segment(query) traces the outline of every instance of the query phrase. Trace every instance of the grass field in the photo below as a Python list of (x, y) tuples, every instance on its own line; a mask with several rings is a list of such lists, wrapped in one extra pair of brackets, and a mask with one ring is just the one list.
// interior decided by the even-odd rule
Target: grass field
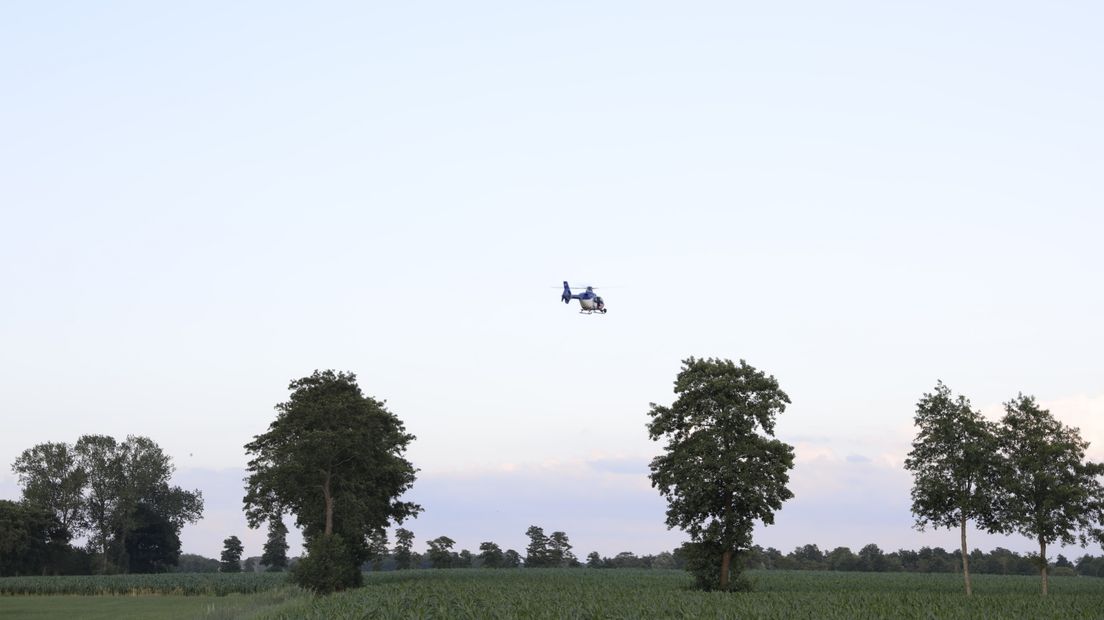
[(958, 575), (914, 575), (898, 573), (751, 572), (757, 586), (755, 592), (736, 594), (703, 593), (689, 590), (690, 578), (678, 570), (492, 570), (407, 571), (366, 575), (365, 587), (325, 598), (314, 598), (288, 586), (276, 584), (264, 591), (224, 596), (195, 595), (74, 596), (70, 595), (0, 596), (0, 618), (256, 618), (261, 619), (336, 618), (796, 618), (1104, 618), (1104, 579), (1068, 577), (1052, 579), (1050, 598), (1040, 598), (1038, 577), (977, 575), (974, 598), (965, 598)]

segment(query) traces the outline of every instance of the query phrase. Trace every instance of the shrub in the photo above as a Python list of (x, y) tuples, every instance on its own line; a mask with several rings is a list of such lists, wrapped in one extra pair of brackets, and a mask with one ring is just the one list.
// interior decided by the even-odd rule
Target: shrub
[(307, 547), (307, 554), (291, 571), (291, 578), (294, 583), (317, 594), (328, 594), (361, 585), (362, 576), (355, 560), (339, 534), (318, 536)]

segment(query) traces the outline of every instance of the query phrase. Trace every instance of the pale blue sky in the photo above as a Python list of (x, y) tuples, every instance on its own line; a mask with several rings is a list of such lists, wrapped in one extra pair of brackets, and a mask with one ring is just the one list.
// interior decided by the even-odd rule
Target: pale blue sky
[[(797, 496), (760, 537), (774, 546), (955, 545), (955, 536), (909, 531), (908, 478), (899, 466), (911, 438), (912, 405), (940, 378), (990, 412), (1019, 391), (1035, 394), (1094, 441), (1097, 458), (1104, 458), (1104, 295), (1102, 291), (1104, 48), (1099, 3), (779, 2), (757, 7), (726, 3), (314, 3), (6, 3), (0, 8), (0, 269), (6, 293), (0, 316), (0, 497), (19, 493), (7, 465), (27, 446), (94, 433), (149, 435), (174, 456), (182, 481), (200, 486), (209, 499), (208, 519), (185, 530), (185, 549), (215, 555), (223, 537), (245, 527), (238, 506), (244, 443), (267, 427), (290, 379), (323, 367), (355, 371), (366, 393), (385, 399), (418, 438), (408, 455), (423, 471), (414, 493), (428, 512), (411, 526), (422, 540), (447, 534), (469, 549), (489, 538), (520, 546), (528, 524), (566, 530), (580, 550), (658, 552), (682, 538), (663, 529), (663, 501), (647, 485), (645, 463), (657, 450), (643, 431), (649, 401), (668, 403), (680, 360), (690, 355), (740, 358), (776, 376), (794, 400), (778, 431), (798, 447)], [(557, 302), (561, 280), (607, 286), (608, 316), (586, 318)], [(986, 542), (1028, 549), (1018, 538)]]

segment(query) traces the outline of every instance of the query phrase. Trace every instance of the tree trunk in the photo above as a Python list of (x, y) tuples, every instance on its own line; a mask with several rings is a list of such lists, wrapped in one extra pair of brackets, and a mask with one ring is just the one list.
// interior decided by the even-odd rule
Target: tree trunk
[(322, 488), (325, 502), (325, 524), (324, 535), (328, 536), (333, 534), (333, 499), (330, 488), (331, 474), (327, 472)]
[(965, 582), (965, 590), (967, 596), (972, 596), (972, 588), (969, 570), (968, 548), (966, 538), (966, 526), (967, 520), (964, 512), (962, 513), (960, 523), (961, 544), (962, 562), (963, 573)]
[(1041, 535), (1039, 539), (1040, 551), (1040, 561), (1042, 581), (1042, 596), (1048, 596), (1048, 575), (1046, 555), (1045, 553), (1046, 549), (1046, 544)]
[(727, 590), (729, 583), (729, 576), (731, 565), (732, 551), (727, 549), (722, 553), (722, 560), (720, 580), (720, 590)]

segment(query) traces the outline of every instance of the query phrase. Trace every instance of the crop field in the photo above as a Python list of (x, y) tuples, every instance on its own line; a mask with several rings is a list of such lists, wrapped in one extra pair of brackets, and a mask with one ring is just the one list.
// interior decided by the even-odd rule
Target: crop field
[[(280, 577), (269, 575), (161, 575), (162, 584), (129, 592), (164, 592), (134, 596), (0, 596), (0, 617), (111, 618), (115, 617), (296, 619), (301, 618), (755, 618), (1031, 618), (1104, 618), (1104, 579), (1069, 577), (1051, 579), (1051, 596), (1040, 598), (1038, 577), (980, 575), (975, 578), (975, 597), (966, 599), (959, 575), (934, 574), (754, 571), (749, 574), (757, 585), (754, 592), (730, 594), (690, 591), (690, 578), (681, 571), (555, 569), (475, 570), (425, 570), (366, 574), (364, 588), (318, 599), (274, 580), (259, 579), (250, 587), (240, 577)], [(227, 581), (227, 586), (204, 591), (194, 586), (196, 597), (178, 596), (187, 587), (181, 584), (198, 577)], [(10, 579), (0, 580), (0, 592), (11, 593)], [(209, 592), (241, 592), (218, 598)]]
[(284, 573), (246, 573), (230, 574), (208, 573), (164, 573), (157, 574), (39, 577), (12, 577), (0, 578), (0, 595), (141, 595), (146, 594), (223, 596), (234, 593), (245, 594), (271, 590), (287, 583)]

